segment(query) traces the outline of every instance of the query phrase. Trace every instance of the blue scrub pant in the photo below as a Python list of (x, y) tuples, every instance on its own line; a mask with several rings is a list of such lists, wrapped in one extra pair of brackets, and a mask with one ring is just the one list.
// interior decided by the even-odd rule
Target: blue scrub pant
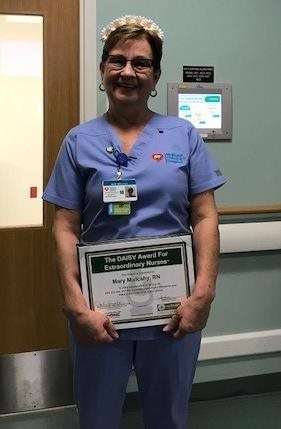
[(91, 346), (75, 344), (74, 351), (74, 383), (75, 395), (79, 413), (80, 429), (119, 429), (123, 403), (125, 398), (127, 383), (133, 366), (137, 379), (143, 412), (144, 428), (149, 429), (186, 429), (187, 423), (188, 402), (200, 346), (201, 332), (186, 335), (182, 340), (176, 340), (167, 334), (159, 339), (147, 340), (117, 340), (111, 344), (102, 344)]

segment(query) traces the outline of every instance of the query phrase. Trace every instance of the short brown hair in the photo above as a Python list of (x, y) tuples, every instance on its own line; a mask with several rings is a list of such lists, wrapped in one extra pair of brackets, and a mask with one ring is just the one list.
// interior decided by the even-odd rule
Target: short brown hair
[(151, 47), (153, 55), (153, 67), (157, 70), (161, 69), (162, 48), (163, 44), (162, 40), (155, 34), (153, 34), (149, 31), (137, 25), (128, 25), (126, 24), (119, 27), (115, 30), (111, 32), (105, 42), (103, 49), (102, 58), (102, 62), (105, 62), (111, 50), (115, 45), (121, 41), (125, 42), (130, 39), (135, 39), (143, 37), (147, 40)]

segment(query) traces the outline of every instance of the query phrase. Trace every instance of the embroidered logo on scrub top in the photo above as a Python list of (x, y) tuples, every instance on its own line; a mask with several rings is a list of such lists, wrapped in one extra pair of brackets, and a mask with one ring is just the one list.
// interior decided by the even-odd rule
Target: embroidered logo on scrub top
[(159, 161), (163, 160), (164, 156), (162, 153), (156, 153), (152, 154), (152, 156), (153, 160), (158, 161)]
[(166, 153), (165, 156), (166, 162), (177, 163), (183, 163), (186, 157), (182, 154), (176, 153)]

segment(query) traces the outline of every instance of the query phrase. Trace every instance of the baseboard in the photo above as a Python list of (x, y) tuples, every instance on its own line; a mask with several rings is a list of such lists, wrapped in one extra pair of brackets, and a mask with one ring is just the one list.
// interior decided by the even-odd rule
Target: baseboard
[(275, 392), (281, 392), (281, 372), (277, 373), (265, 374), (228, 379), (193, 384), (191, 396), (191, 402), (214, 400), (220, 399), (231, 398), (249, 395), (257, 395)]

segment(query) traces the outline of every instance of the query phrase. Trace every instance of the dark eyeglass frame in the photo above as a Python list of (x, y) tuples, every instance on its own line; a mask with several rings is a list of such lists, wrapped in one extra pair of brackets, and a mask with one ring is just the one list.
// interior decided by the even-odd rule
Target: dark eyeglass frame
[(154, 64), (153, 60), (148, 58), (142, 57), (137, 57), (130, 59), (129, 59), (122, 55), (108, 55), (106, 59), (107, 62), (113, 69), (118, 70), (122, 70), (127, 64), (127, 62), (130, 62), (133, 69), (137, 72), (145, 72), (152, 68)]

